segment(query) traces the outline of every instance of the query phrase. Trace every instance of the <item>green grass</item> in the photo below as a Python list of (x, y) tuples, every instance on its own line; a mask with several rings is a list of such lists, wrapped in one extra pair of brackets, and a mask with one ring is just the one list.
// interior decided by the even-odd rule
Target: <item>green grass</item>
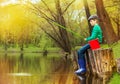
[(115, 58), (120, 58), (120, 42), (116, 43), (115, 43), (111, 45), (107, 45), (106, 43), (106, 45), (104, 44), (101, 45), (101, 48), (112, 48), (113, 52)]
[(120, 43), (119, 43), (117, 44), (113, 47), (114, 58), (115, 57), (116, 58), (120, 58)]
[[(111, 47), (113, 50), (114, 57), (115, 59), (120, 58), (120, 42), (119, 42), (111, 46)], [(116, 73), (115, 72), (109, 83), (110, 84), (120, 84), (120, 74)]]
[[(113, 49), (114, 57), (116, 58), (120, 58), (120, 52), (119, 54), (120, 50), (120, 42), (117, 43), (109, 46), (106, 44), (101, 44), (101, 48), (112, 48)], [(29, 46), (29, 48), (24, 48), (24, 51), (22, 52), (29, 53), (36, 53), (43, 52), (43, 48), (33, 47), (35, 46)], [(20, 52), (20, 48), (18, 47), (14, 47), (16, 48), (9, 47), (11, 48), (8, 48), (7, 52)], [(48, 52), (56, 52), (60, 51), (60, 48), (56, 48), (58, 47), (54, 48), (47, 48)], [(5, 51), (3, 47), (0, 47), (0, 52), (3, 52), (4, 54)], [(76, 50), (80, 49), (81, 46), (76, 46), (75, 49)]]
[[(23, 52), (28, 53), (34, 53), (43, 52), (43, 48), (40, 48), (31, 46), (28, 48), (24, 48)], [(21, 52), (20, 48), (18, 47), (16, 47), (14, 48), (11, 47), (7, 49), (7, 52)], [(61, 49), (56, 47), (54, 48), (49, 48), (45, 49), (48, 50), (50, 52), (57, 52)], [(5, 51), (3, 47), (0, 47), (0, 52), (3, 52), (4, 54)]]
[(116, 73), (115, 73), (111, 79), (109, 83), (110, 84), (120, 84), (120, 74)]

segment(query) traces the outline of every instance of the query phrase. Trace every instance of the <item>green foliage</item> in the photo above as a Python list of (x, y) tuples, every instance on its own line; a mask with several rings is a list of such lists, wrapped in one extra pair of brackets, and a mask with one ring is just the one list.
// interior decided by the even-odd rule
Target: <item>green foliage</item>
[[(56, 35), (53, 31), (52, 27), (42, 18), (40, 14), (36, 14), (32, 12), (35, 12), (31, 10), (31, 5), (28, 3), (24, 5), (22, 4), (10, 4), (3, 7), (0, 6), (0, 45), (4, 45), (5, 48), (7, 45), (7, 48), (12, 47), (14, 47), (23, 44), (24, 46), (25, 47), (32, 44), (35, 46), (43, 48), (45, 48), (45, 46), (50, 47), (56, 46), (54, 42), (46, 35), (44, 35), (44, 33), (40, 27), (41, 26), (49, 32), (55, 35), (53, 36), (57, 36)], [(74, 34), (68, 31), (67, 31), (69, 36), (72, 47), (74, 47), (77, 45), (81, 45), (85, 43), (85, 42), (83, 39), (89, 36), (88, 29), (88, 25), (85, 10), (83, 6), (83, 1), (77, 0), (75, 0), (75, 2), (71, 4), (63, 15), (65, 19), (68, 30), (69, 30), (75, 33)], [(117, 34), (117, 27), (116, 23), (112, 20), (112, 18), (117, 18), (119, 15), (119, 4), (120, 2), (117, 0), (108, 0), (110, 1), (104, 0), (104, 4), (106, 9), (108, 13), (111, 18), (113, 25), (116, 32)], [(42, 2), (40, 2), (33, 5), (40, 7), (39, 8), (39, 10), (43, 10), (41, 11), (46, 14), (49, 17), (53, 19), (52, 15), (51, 17), (51, 13), (52, 11), (53, 16), (56, 15), (57, 10), (56, 9), (54, 0), (43, 0), (47, 5), (47, 6)], [(91, 14), (97, 13), (96, 12), (95, 3), (93, 0), (89, 0), (88, 2)], [(61, 1), (60, 3), (62, 11), (66, 10), (65, 9), (72, 0), (59, 0)], [(57, 30), (58, 31), (57, 27), (55, 25), (55, 27)], [(50, 13), (49, 9), (48, 9), (49, 7), (51, 11)], [(39, 24), (40, 26), (36, 25)], [(35, 11), (37, 11), (36, 9)]]

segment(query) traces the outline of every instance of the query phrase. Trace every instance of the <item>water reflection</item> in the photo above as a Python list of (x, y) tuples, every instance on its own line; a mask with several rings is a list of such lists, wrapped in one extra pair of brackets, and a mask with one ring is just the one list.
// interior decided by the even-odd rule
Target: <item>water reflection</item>
[(73, 68), (70, 60), (65, 61), (62, 57), (58, 56), (58, 53), (46, 56), (43, 56), (39, 54), (22, 54), (24, 53), (18, 54), (17, 53), (9, 54), (5, 53), (0, 55), (0, 84), (107, 84), (106, 81), (98, 77), (90, 75), (90, 74), (76, 76), (73, 72)]
[(102, 80), (104, 79), (96, 76), (90, 75), (79, 75), (78, 77), (80, 80), (80, 84), (107, 84), (107, 80)]

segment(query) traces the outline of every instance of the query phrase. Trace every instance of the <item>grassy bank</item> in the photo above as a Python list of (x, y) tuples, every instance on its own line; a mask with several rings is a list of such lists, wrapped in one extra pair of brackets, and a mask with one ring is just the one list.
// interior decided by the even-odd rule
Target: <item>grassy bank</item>
[[(105, 48), (109, 48), (109, 47), (113, 49), (114, 58), (116, 58), (114, 59), (120, 58), (120, 42), (117, 43), (110, 46), (106, 45), (102, 45), (101, 47)], [(116, 73), (115, 72), (109, 83), (110, 84), (120, 84), (120, 80), (119, 82), (120, 78), (120, 74)]]
[[(114, 57), (116, 58), (120, 58), (120, 52), (119, 54), (120, 50), (120, 42), (119, 42), (115, 44), (114, 44), (110, 46), (106, 45), (108, 44), (103, 44), (102, 43), (101, 48), (112, 48), (113, 49)], [(44, 52), (43, 48), (36, 47), (30, 46), (28, 47), (30, 48), (23, 48), (25, 49), (21, 52), (26, 53), (40, 53)], [(19, 47), (16, 47), (14, 48), (11, 47), (7, 49), (8, 54), (9, 52), (12, 53), (20, 53), (21, 51)], [(60, 50), (61, 49), (56, 47), (54, 48), (47, 48), (46, 50), (49, 52), (54, 52), (52, 53), (56, 52), (59, 52)], [(0, 47), (0, 52), (4, 53), (5, 52), (6, 52), (3, 47)], [(76, 49), (77, 51), (80, 47), (81, 46), (76, 46), (75, 50)]]
[[(115, 45), (113, 47), (112, 45), (114, 56), (116, 59), (119, 58), (120, 58), (120, 42)], [(116, 73), (114, 73), (113, 77), (111, 79), (109, 84), (120, 84), (120, 74)]]
[[(39, 53), (44, 52), (43, 48), (40, 48), (31, 46), (28, 48), (24, 48), (24, 50), (23, 51), (19, 50), (21, 49), (17, 47), (13, 48), (11, 47), (6, 50), (8, 51), (5, 51), (3, 47), (0, 47), (0, 52), (4, 52), (3, 53), (5, 52), (18, 53), (22, 52), (25, 53)], [(57, 52), (61, 49), (57, 48), (47, 48), (46, 50), (49, 52)]]

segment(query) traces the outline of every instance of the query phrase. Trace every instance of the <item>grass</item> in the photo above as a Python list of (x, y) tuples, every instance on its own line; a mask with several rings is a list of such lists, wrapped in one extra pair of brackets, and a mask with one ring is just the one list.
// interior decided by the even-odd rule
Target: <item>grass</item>
[[(120, 42), (119, 42), (111, 46), (111, 47), (113, 50), (114, 57), (115, 59), (120, 58)], [(110, 84), (120, 84), (120, 74), (116, 73), (115, 72), (109, 83)], [(108, 47), (108, 46), (107, 45), (107, 47)]]
[(101, 45), (102, 48), (112, 48), (113, 52), (115, 58), (120, 58), (120, 42), (116, 43), (115, 43), (109, 46), (104, 44)]
[[(23, 52), (26, 53), (39, 53), (44, 51), (43, 48), (35, 47), (31, 46), (28, 48), (24, 48)], [(7, 52), (22, 52), (21, 51), (19, 47), (16, 47), (14, 48), (11, 47), (7, 49)], [(45, 49), (48, 50), (50, 52), (58, 52), (60, 49), (56, 47), (57, 48), (49, 48)], [(0, 52), (4, 52), (2, 53), (6, 52), (3, 48), (4, 47), (0, 47)]]
[[(120, 49), (120, 42), (119, 42), (115, 44), (114, 44), (110, 46), (109, 46), (106, 44), (101, 44), (101, 48), (112, 48), (113, 49), (114, 57), (116, 58), (120, 58), (120, 53), (119, 55)], [(36, 47), (30, 46), (28, 47), (30, 48), (24, 48), (24, 51), (22, 52), (27, 53), (39, 53), (43, 52), (43, 48)], [(14, 48), (11, 47), (7, 49), (7, 52), (12, 52), (10, 53), (17, 52), (19, 52), (17, 53), (21, 52), (21, 51), (19, 47), (16, 47)], [(47, 48), (48, 52), (54, 52), (52, 53), (56, 52), (59, 52), (60, 50), (60, 48), (56, 48), (58, 47), (54, 48)], [(6, 51), (2, 48), (4, 47), (0, 47), (0, 52), (4, 52), (3, 53)], [(76, 46), (75, 49), (76, 50), (80, 49), (81, 46)]]
[(109, 83), (110, 84), (120, 84), (120, 74), (116, 73), (115, 73), (111, 79)]
[(115, 58), (120, 58), (120, 43), (119, 43), (113, 47), (113, 51)]

